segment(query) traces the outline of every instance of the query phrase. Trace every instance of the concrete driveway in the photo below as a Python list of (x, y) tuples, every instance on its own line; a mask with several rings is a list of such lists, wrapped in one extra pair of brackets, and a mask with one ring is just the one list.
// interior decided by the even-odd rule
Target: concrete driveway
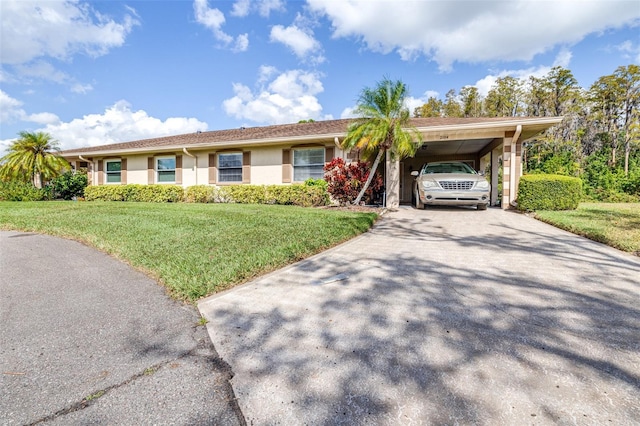
[(215, 353), (204, 327), (198, 326), (199, 314), (195, 308), (171, 300), (157, 283), (116, 259), (73, 241), (28, 233), (0, 232), (0, 425), (46, 424), (51, 425), (195, 425), (224, 425), (245, 424), (228, 382), (231, 372)]
[(640, 259), (547, 225), (521, 214), (494, 209), (484, 212), (459, 208), (432, 208), (422, 211), (405, 207), (384, 217), (370, 232), (343, 245), (232, 290), (201, 301), (199, 308), (209, 321), (208, 330), (219, 355), (230, 365), (234, 373), (232, 385), (248, 424), (359, 424), (489, 424), (637, 424), (640, 417)]

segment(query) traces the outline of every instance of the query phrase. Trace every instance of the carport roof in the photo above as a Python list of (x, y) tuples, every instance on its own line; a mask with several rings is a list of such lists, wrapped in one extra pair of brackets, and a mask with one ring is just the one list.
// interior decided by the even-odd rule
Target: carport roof
[[(303, 123), (299, 123), (254, 127), (242, 127), (234, 129), (209, 131), (162, 137), (112, 144), (66, 150), (61, 153), (64, 157), (85, 156), (92, 156), (174, 151), (183, 149), (200, 150), (263, 145), (274, 145), (290, 143), (308, 143), (332, 141), (336, 138), (342, 138), (346, 135), (348, 126), (354, 119), (342, 119)], [(544, 117), (540, 118), (520, 117), (482, 117), (478, 118), (412, 118), (410, 123), (425, 135), (432, 134), (456, 133), (478, 130), (511, 131), (515, 129), (518, 125), (522, 126), (521, 139), (525, 140), (560, 122), (563, 117)]]

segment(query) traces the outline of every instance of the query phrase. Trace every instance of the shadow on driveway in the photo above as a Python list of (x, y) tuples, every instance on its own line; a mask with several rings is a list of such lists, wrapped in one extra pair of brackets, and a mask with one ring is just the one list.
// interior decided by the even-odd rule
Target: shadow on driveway
[(491, 209), (486, 212), (457, 209), (400, 210), (382, 219), (371, 232), (336, 248), (245, 285), (201, 301), (198, 308), (209, 320), (208, 331), (220, 356), (231, 365), (235, 375), (232, 383), (247, 422), (258, 424), (634, 424), (640, 416), (640, 260), (600, 244), (557, 229), (520, 214)]

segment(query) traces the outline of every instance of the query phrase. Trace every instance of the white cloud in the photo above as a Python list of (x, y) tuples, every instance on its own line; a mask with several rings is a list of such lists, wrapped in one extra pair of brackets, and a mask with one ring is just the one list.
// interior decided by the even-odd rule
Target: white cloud
[(627, 40), (614, 47), (615, 49), (623, 53), (625, 57), (632, 61), (636, 63), (640, 63), (640, 45), (635, 45), (631, 40)]
[(248, 50), (249, 45), (249, 41), (248, 34), (245, 33), (237, 36), (233, 49), (234, 52), (243, 52)]
[(25, 120), (26, 121), (34, 122), (42, 125), (53, 124), (59, 123), (60, 121), (59, 117), (55, 114), (47, 112), (43, 112), (41, 113), (37, 113), (28, 115)]
[(390, 2), (353, 0), (334, 1), (330, 0), (307, 0), (311, 11), (326, 15), (332, 22), (334, 38), (351, 37), (361, 40), (370, 50), (385, 54), (395, 51), (405, 60), (410, 60), (422, 55), (437, 62), (442, 70), (449, 70), (454, 62), (512, 61), (516, 60), (529, 61), (536, 55), (547, 51), (558, 45), (573, 45), (589, 34), (627, 25), (636, 26), (640, 24), (640, 10), (636, 1), (621, 0), (577, 2), (569, 0), (545, 1), (518, 0), (504, 1), (421, 1), (403, 2), (401, 7), (390, 7)]
[(210, 8), (208, 4), (208, 0), (194, 0), (193, 5), (196, 21), (212, 31), (214, 37), (226, 47), (231, 46), (232, 50), (237, 51), (247, 51), (249, 43), (248, 34), (241, 34), (234, 41), (233, 37), (222, 30), (225, 20), (224, 14), (218, 9)]
[[(60, 142), (62, 149), (67, 149), (131, 141), (135, 140), (201, 131), (205, 131), (208, 127), (207, 123), (200, 121), (195, 118), (171, 117), (164, 120), (149, 116), (144, 110), (133, 111), (128, 101), (120, 100), (100, 114), (91, 114), (66, 122), (50, 122), (43, 128), (37, 130), (47, 132)], [(40, 114), (38, 118), (45, 120), (46, 116)]]
[(24, 104), (22, 102), (10, 96), (4, 91), (0, 90), (0, 123), (6, 123), (21, 119), (26, 116), (25, 111), (20, 107)]
[(27, 64), (22, 64), (15, 66), (17, 72), (21, 81), (28, 83), (33, 79), (49, 81), (61, 84), (68, 82), (71, 79), (70, 76), (63, 72), (58, 70), (48, 62), (43, 60), (37, 60)]
[(230, 13), (232, 16), (243, 17), (247, 16), (249, 14), (250, 10), (250, 4), (251, 6), (250, 0), (237, 0), (233, 5), (232, 11)]
[(74, 93), (81, 94), (85, 94), (93, 90), (93, 86), (90, 84), (86, 84), (76, 83), (78, 84), (74, 84), (71, 88), (71, 91)]
[[(288, 27), (280, 25), (276, 25), (272, 27), (270, 37), (271, 41), (282, 43), (288, 47), (301, 59), (307, 59), (318, 64), (325, 59), (318, 53), (321, 47), (319, 42), (315, 39), (311, 31), (299, 27), (294, 24)], [(313, 57), (310, 55), (316, 53)]]
[(269, 17), (271, 11), (283, 11), (285, 8), (285, 4), (284, 0), (260, 0), (256, 2), (258, 10), (260, 15), (264, 17)]
[(87, 3), (76, 0), (65, 1), (57, 0), (2, 0), (2, 22), (0, 34), (3, 41), (0, 57), (2, 63), (15, 65), (29, 62), (37, 58), (50, 57), (65, 60), (78, 53), (96, 56), (104, 55), (111, 49), (122, 45), (133, 27), (139, 23), (135, 18), (128, 14), (119, 22), (97, 12)]
[(344, 108), (340, 115), (341, 120), (342, 119), (357, 118), (358, 116), (356, 113), (357, 106), (350, 106), (352, 107), (348, 107)]
[(92, 85), (80, 83), (73, 77), (55, 68), (50, 62), (40, 59), (24, 64), (20, 64), (11, 66), (13, 73), (2, 70), (0, 74), (0, 81), (8, 83), (16, 83), (29, 85), (37, 82), (46, 81), (68, 86), (72, 92), (80, 94), (85, 94), (94, 89)]
[[(23, 108), (23, 102), (10, 96), (4, 91), (0, 90), (0, 123), (10, 123), (18, 121), (37, 123), (41, 125), (59, 122), (59, 118), (55, 114), (46, 112), (30, 114), (27, 114)], [(10, 139), (0, 140), (0, 155), (14, 142), (17, 138), (12, 138)]]
[(525, 83), (532, 77), (540, 78), (545, 76), (551, 71), (552, 67), (559, 66), (567, 69), (573, 54), (567, 49), (561, 49), (554, 60), (552, 66), (547, 66), (543, 65), (521, 69), (495, 71), (479, 80), (471, 86), (475, 86), (481, 96), (485, 97), (499, 78), (510, 76), (518, 79)]
[[(429, 96), (419, 98), (409, 97), (405, 99), (404, 105), (410, 112), (412, 116), (413, 114), (414, 109), (423, 105), (427, 102)], [(436, 93), (437, 95), (437, 92), (433, 92), (431, 93)]]
[(243, 17), (247, 16), (253, 10), (257, 11), (262, 17), (269, 17), (271, 11), (282, 11), (285, 9), (283, 0), (259, 0), (251, 2), (250, 0), (237, 0), (233, 5), (232, 11), (230, 13), (232, 16)]
[(260, 68), (259, 82), (268, 84), (254, 93), (248, 86), (238, 83), (234, 83), (233, 88), (235, 96), (224, 101), (223, 108), (227, 114), (236, 118), (266, 124), (280, 124), (296, 122), (305, 119), (313, 119), (317, 120), (332, 119), (327, 115), (322, 115), (322, 108), (316, 95), (324, 91), (319, 74), (297, 70), (291, 70), (278, 74), (275, 78), (271, 79), (277, 73), (274, 68), (265, 66)]

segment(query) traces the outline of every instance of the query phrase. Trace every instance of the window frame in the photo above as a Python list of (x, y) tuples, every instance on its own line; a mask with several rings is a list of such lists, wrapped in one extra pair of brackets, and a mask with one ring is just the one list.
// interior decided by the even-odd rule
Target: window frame
[[(323, 168), (326, 163), (326, 147), (322, 146), (315, 146), (313, 147), (300, 147), (298, 148), (294, 147), (291, 149), (292, 153), (291, 163), (292, 171), (292, 182), (303, 182), (310, 178), (316, 179), (320, 179), (323, 177), (315, 177), (309, 176), (302, 180), (296, 179), (296, 167), (304, 167), (308, 168), (313, 167), (319, 167), (322, 172), (324, 176), (324, 172)], [(296, 166), (296, 156), (297, 152), (304, 151), (310, 151), (313, 150), (322, 150), (322, 163), (314, 163), (302, 166)]]
[[(115, 185), (122, 184), (122, 159), (104, 159), (104, 173), (105, 177), (104, 180), (104, 184), (111, 185)], [(110, 163), (120, 163), (120, 170), (116, 172), (110, 171), (108, 169)], [(109, 182), (109, 175), (117, 175), (120, 179), (116, 182)]]
[[(177, 160), (175, 155), (171, 155), (167, 156), (160, 156), (154, 157), (155, 165), (155, 176), (157, 184), (175, 184), (176, 182)], [(159, 162), (162, 160), (166, 160), (168, 159), (172, 159), (174, 163), (173, 169), (167, 169), (159, 170)], [(173, 172), (173, 180), (169, 181), (160, 181), (160, 172)]]
[[(240, 184), (244, 181), (243, 177), (244, 163), (244, 152), (240, 151), (236, 151), (232, 152), (218, 152), (216, 157), (217, 177), (217, 184)], [(240, 157), (240, 161), (239, 166), (231, 167), (221, 167), (221, 156), (236, 155)], [(239, 170), (239, 180), (222, 180), (221, 170)]]

